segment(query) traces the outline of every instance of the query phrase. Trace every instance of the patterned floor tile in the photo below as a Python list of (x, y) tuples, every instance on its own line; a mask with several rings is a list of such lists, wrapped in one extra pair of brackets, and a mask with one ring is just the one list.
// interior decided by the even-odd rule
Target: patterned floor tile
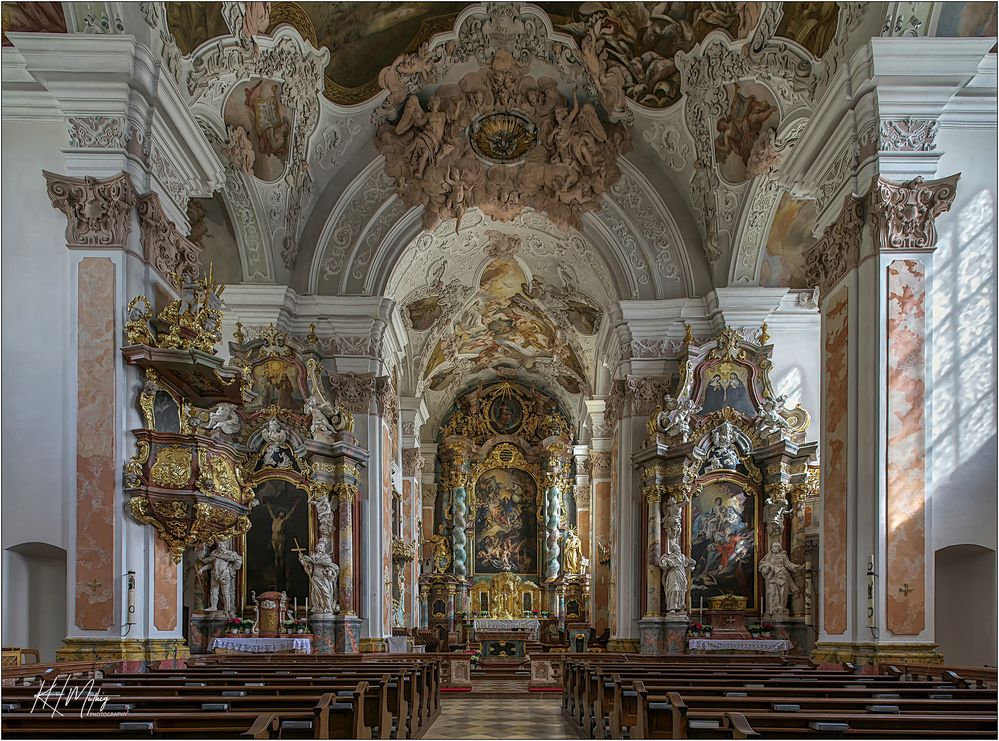
[(443, 699), (441, 713), (423, 736), (427, 739), (577, 739), (577, 735), (561, 714), (561, 702), (559, 698), (491, 698), (475, 697), (474, 692), (459, 699)]

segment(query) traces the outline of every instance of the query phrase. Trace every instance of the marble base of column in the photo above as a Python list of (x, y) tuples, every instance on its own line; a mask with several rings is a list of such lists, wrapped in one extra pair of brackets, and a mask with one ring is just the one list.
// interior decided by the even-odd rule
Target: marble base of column
[(810, 655), (815, 646), (815, 632), (811, 626), (805, 626), (805, 617), (794, 617), (786, 615), (783, 616), (773, 616), (770, 620), (774, 626), (774, 639), (788, 640), (793, 644), (789, 653), (798, 656), (806, 656)]
[(360, 638), (360, 653), (388, 653), (388, 640), (385, 638), (369, 638)]
[(690, 619), (685, 615), (668, 615), (666, 616), (651, 616), (643, 618), (639, 621), (639, 627), (641, 638), (641, 653), (648, 655), (679, 655), (687, 653), (686, 634)]
[(351, 615), (333, 617), (333, 649), (335, 653), (357, 654), (361, 652), (360, 646), (361, 618)]
[(336, 616), (323, 616), (311, 615), (309, 621), (310, 628), (313, 635), (312, 652), (315, 654), (329, 654), (336, 653)]
[(613, 638), (608, 641), (607, 652), (618, 653), (639, 653), (641, 646), (640, 639), (620, 638)]
[(202, 654), (209, 653), (209, 644), (214, 637), (223, 637), (225, 633), (225, 626), (226, 618), (204, 614), (192, 616), (189, 621), (189, 645), (191, 654)]
[(847, 662), (863, 666), (872, 666), (880, 664), (940, 664), (944, 662), (944, 656), (937, 651), (937, 644), (922, 642), (897, 642), (885, 643), (863, 642), (853, 643), (817, 642), (811, 654), (812, 660), (820, 664), (842, 663)]

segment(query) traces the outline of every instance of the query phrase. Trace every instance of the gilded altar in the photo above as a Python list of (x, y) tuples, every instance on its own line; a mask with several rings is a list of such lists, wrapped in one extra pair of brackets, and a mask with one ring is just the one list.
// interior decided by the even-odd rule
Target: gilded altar
[(541, 608), (541, 589), (537, 584), (517, 576), (507, 570), (490, 578), (479, 581), (471, 588), (471, 604), (474, 611), (487, 614), (493, 619), (510, 620), (520, 618), (525, 614)]

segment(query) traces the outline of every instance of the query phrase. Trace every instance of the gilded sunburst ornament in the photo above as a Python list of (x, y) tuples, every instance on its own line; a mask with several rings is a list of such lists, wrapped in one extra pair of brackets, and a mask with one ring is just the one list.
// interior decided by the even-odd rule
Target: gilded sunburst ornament
[(502, 164), (509, 164), (522, 160), (537, 142), (537, 128), (527, 117), (514, 112), (499, 112), (484, 116), (474, 121), (470, 126), (469, 135), (473, 149), (478, 155), (487, 161)]

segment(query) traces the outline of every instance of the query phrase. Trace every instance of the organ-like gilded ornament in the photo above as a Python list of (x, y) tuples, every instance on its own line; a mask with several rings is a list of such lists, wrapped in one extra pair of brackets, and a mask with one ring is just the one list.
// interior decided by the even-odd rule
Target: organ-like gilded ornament
[(469, 134), (472, 147), (476, 154), (487, 161), (502, 164), (509, 164), (522, 160), (538, 142), (537, 127), (524, 115), (514, 112), (498, 112), (481, 117), (471, 123)]
[(169, 488), (184, 488), (191, 479), (193, 457), (190, 449), (177, 446), (169, 446), (158, 449), (155, 461), (150, 470), (150, 480), (154, 484)]

